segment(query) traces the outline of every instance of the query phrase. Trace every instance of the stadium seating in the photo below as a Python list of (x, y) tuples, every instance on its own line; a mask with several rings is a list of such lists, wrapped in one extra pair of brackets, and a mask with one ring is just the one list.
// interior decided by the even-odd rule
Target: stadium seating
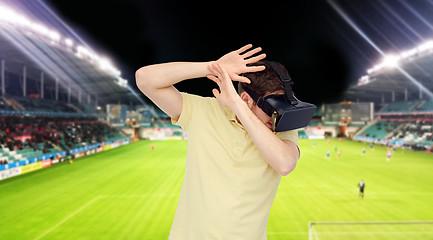
[(412, 101), (404, 101), (392, 102), (387, 104), (378, 112), (379, 114), (384, 113), (399, 113), (420, 112), (433, 112), (433, 99), (428, 99), (430, 100)]
[(396, 131), (394, 133), (392, 137), (393, 140), (400, 140), (406, 143), (411, 144), (426, 144), (433, 145), (433, 129), (432, 122), (429, 122), (426, 121), (422, 122), (414, 122), (406, 123), (403, 127)]
[(94, 106), (87, 104), (72, 102), (68, 103), (64, 102), (47, 99), (43, 99), (31, 97), (22, 97), (11, 96), (7, 97), (0, 97), (0, 114), (29, 115), (36, 115), (59, 116), (91, 116), (95, 117), (100, 115), (96, 110)]
[(169, 121), (156, 121), (152, 123), (151, 127), (154, 128), (179, 128), (180, 130), (180, 127), (176, 125), (174, 125)]
[(106, 141), (112, 141), (126, 137), (116, 129), (103, 122), (99, 121), (95, 118), (88, 117), (84, 118), (60, 117), (22, 116), (0, 116), (0, 158), (3, 164), (40, 156), (49, 153), (54, 153), (60, 151), (68, 151), (74, 148), (81, 147)]
[(421, 104), (414, 109), (416, 112), (433, 111), (433, 99), (429, 99), (431, 100), (422, 101)]
[(396, 129), (400, 126), (401, 123), (397, 122), (379, 121), (377, 121), (377, 122), (366, 129), (362, 132), (357, 134), (363, 136), (370, 137), (376, 139), (382, 139), (389, 135), (390, 134)]
[(0, 97), (0, 109), (3, 110), (12, 110), (13, 108), (8, 104), (7, 100), (2, 97)]
[(55, 102), (54, 104), (53, 100), (39, 99), (35, 99), (23, 97), (17, 98), (18, 97), (14, 98), (17, 103), (21, 105), (24, 109), (29, 110), (36, 111), (57, 112), (75, 112), (75, 110), (73, 109), (65, 103), (61, 102)]
[(400, 101), (396, 102), (392, 102), (386, 105), (379, 111), (380, 113), (399, 112), (405, 112), (413, 110), (420, 102), (418, 101)]
[(426, 99), (422, 100), (392, 102), (384, 106), (376, 115), (376, 122), (367, 128), (360, 131), (356, 135), (359, 139), (364, 138), (368, 141), (373, 141), (376, 139), (380, 139), (384, 141), (390, 140), (394, 143), (422, 149), (431, 149), (433, 145), (433, 120), (432, 116), (433, 110), (433, 99)]
[(373, 140), (392, 140), (392, 142), (399, 142), (406, 145), (415, 146), (433, 146), (433, 121), (430, 119), (419, 120), (413, 121), (391, 121), (393, 120), (385, 121), (378, 121), (370, 126), (366, 129), (358, 133), (357, 136), (365, 137), (369, 138)]

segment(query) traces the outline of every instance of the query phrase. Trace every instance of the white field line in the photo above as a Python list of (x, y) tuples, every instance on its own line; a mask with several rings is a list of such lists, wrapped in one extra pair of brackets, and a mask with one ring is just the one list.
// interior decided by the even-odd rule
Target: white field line
[(179, 194), (122, 194), (118, 195), (100, 195), (101, 198), (170, 198), (179, 197)]
[(415, 235), (432, 234), (433, 232), (433, 231), (418, 231), (414, 232), (394, 231), (367, 231), (363, 232), (359, 231), (338, 231), (334, 232), (319, 232), (320, 235), (343, 235), (356, 236), (366, 234), (377, 234), (396, 235)]
[(99, 195), (93, 199), (92, 199), (78, 209), (73, 212), (60, 221), (55, 225), (34, 239), (35, 240), (39, 240), (41, 239), (61, 225), (73, 217), (98, 200), (102, 198), (165, 198), (169, 197), (170, 198), (179, 197), (179, 195), (177, 194), (168, 194), (170, 195), (162, 194), (126, 194), (124, 195)]
[(269, 235), (308, 235), (308, 232), (279, 232), (271, 231), (266, 233)]
[[(298, 192), (294, 191), (289, 193), (290, 192), (287, 192), (277, 193), (278, 196), (286, 196), (307, 195), (336, 195), (347, 194), (358, 193), (358, 190), (354, 191), (312, 191)], [(433, 192), (368, 192), (369, 195), (419, 195), (433, 195)]]
[(101, 198), (101, 196), (98, 196), (93, 199), (89, 201), (78, 209), (73, 212), (69, 215), (67, 216), (52, 227), (46, 231), (42, 234), (35, 238), (35, 240), (38, 240), (44, 237), (51, 232), (74, 216), (82, 211), (86, 208), (91, 205), (95, 202)]

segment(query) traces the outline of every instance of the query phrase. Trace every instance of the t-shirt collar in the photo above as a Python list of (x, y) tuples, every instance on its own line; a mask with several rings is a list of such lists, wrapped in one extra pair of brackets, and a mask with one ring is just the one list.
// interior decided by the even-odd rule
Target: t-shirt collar
[(229, 108), (225, 108), (224, 110), (227, 117), (229, 121), (233, 121), (236, 122), (236, 117), (234, 113)]
[(237, 121), (236, 116), (233, 112), (233, 111), (228, 108), (224, 108), (224, 110), (228, 120), (233, 123), (237, 125), (239, 128), (244, 129), (244, 127)]

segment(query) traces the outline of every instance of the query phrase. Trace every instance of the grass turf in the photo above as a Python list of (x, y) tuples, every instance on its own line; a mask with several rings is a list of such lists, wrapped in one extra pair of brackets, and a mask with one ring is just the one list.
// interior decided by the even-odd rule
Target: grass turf
[[(183, 179), (185, 158), (187, 145), (185, 141), (142, 141), (98, 154), (75, 160), (74, 164), (65, 163), (0, 182), (0, 239), (167, 239), (175, 212)], [(279, 189), (270, 213), (268, 224), (268, 239), (308, 239), (308, 223), (314, 221), (418, 221), (433, 220), (433, 158), (431, 154), (399, 150), (395, 151), (390, 161), (386, 161), (386, 147), (375, 146), (373, 150), (366, 144), (344, 140), (341, 144), (337, 139), (332, 139), (328, 145), (327, 140), (316, 140), (316, 147), (312, 145), (313, 140), (300, 140), (301, 156), (296, 169), (286, 177), (282, 178)], [(369, 232), (368, 239), (383, 239), (384, 227), (357, 229), (338, 226), (325, 229), (332, 232), (332, 239), (347, 239), (349, 235), (343, 233), (356, 231), (359, 236), (361, 231)], [(433, 224), (429, 224), (420, 230), (408, 230), (411, 235), (405, 239), (433, 239)], [(358, 198), (357, 184), (362, 178), (366, 182), (365, 199)], [(401, 225), (385, 231), (402, 232)], [(337, 158), (335, 148), (341, 150), (341, 157)], [(327, 151), (331, 152), (330, 158), (326, 160), (325, 155)], [(367, 150), (365, 155), (360, 154), (363, 147)], [(151, 150), (153, 144), (155, 149)]]

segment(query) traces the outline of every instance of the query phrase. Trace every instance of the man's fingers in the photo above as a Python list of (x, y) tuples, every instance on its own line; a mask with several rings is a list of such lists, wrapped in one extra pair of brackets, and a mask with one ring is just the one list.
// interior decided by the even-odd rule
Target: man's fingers
[[(224, 81), (236, 81), (243, 82), (248, 84), (252, 82), (248, 79), (249, 78), (242, 76), (237, 75), (239, 74), (233, 74), (229, 75), (221, 65), (217, 64), (213, 64), (211, 68), (209, 68), (214, 75), (216, 75), (217, 76), (210, 75), (210, 79), (217, 83), (218, 85)], [(250, 72), (261, 71), (265, 69), (265, 67), (263, 66), (256, 66), (257, 68), (252, 67), (248, 67), (248, 71)]]
[(257, 56), (253, 57), (252, 57), (246, 60), (246, 62), (247, 64), (252, 63), (254, 63), (263, 59), (266, 58), (266, 54), (264, 53), (261, 54)]
[(220, 79), (217, 79), (221, 77), (221, 76), (218, 71), (218, 69), (217, 69), (215, 64), (211, 64), (213, 65), (209, 65), (208, 68), (211, 71), (212, 75), (207, 75), (210, 76), (214, 77), (213, 79), (209, 78), (214, 81), (220, 81)]
[(251, 72), (256, 72), (265, 70), (267, 68), (264, 66), (250, 66), (252, 67), (247, 67), (248, 70), (246, 71)]
[(209, 64), (208, 68), (212, 73), (214, 75), (219, 77), (221, 77), (217, 75), (220, 75), (220, 68), (218, 64), (214, 63), (210, 65)]
[(244, 52), (252, 47), (252, 44), (248, 44), (244, 46), (237, 50), (235, 51), (239, 54), (240, 54)]
[(255, 54), (263, 50), (262, 49), (261, 47), (260, 47), (258, 47), (254, 49), (249, 51), (244, 54), (242, 54), (242, 56), (244, 59), (254, 55)]
[(237, 75), (233, 77), (232, 76), (233, 81), (237, 81), (249, 84), (252, 82), (246, 77)]
[(208, 74), (206, 77), (211, 80), (218, 84), (219, 86), (220, 81), (216, 76)]
[(220, 64), (217, 63), (213, 64), (213, 66), (215, 68), (217, 75), (217, 76), (221, 81), (226, 80), (230, 80), (230, 77), (226, 71)]
[(217, 99), (220, 95), (220, 92), (216, 89), (213, 89), (212, 92)]

